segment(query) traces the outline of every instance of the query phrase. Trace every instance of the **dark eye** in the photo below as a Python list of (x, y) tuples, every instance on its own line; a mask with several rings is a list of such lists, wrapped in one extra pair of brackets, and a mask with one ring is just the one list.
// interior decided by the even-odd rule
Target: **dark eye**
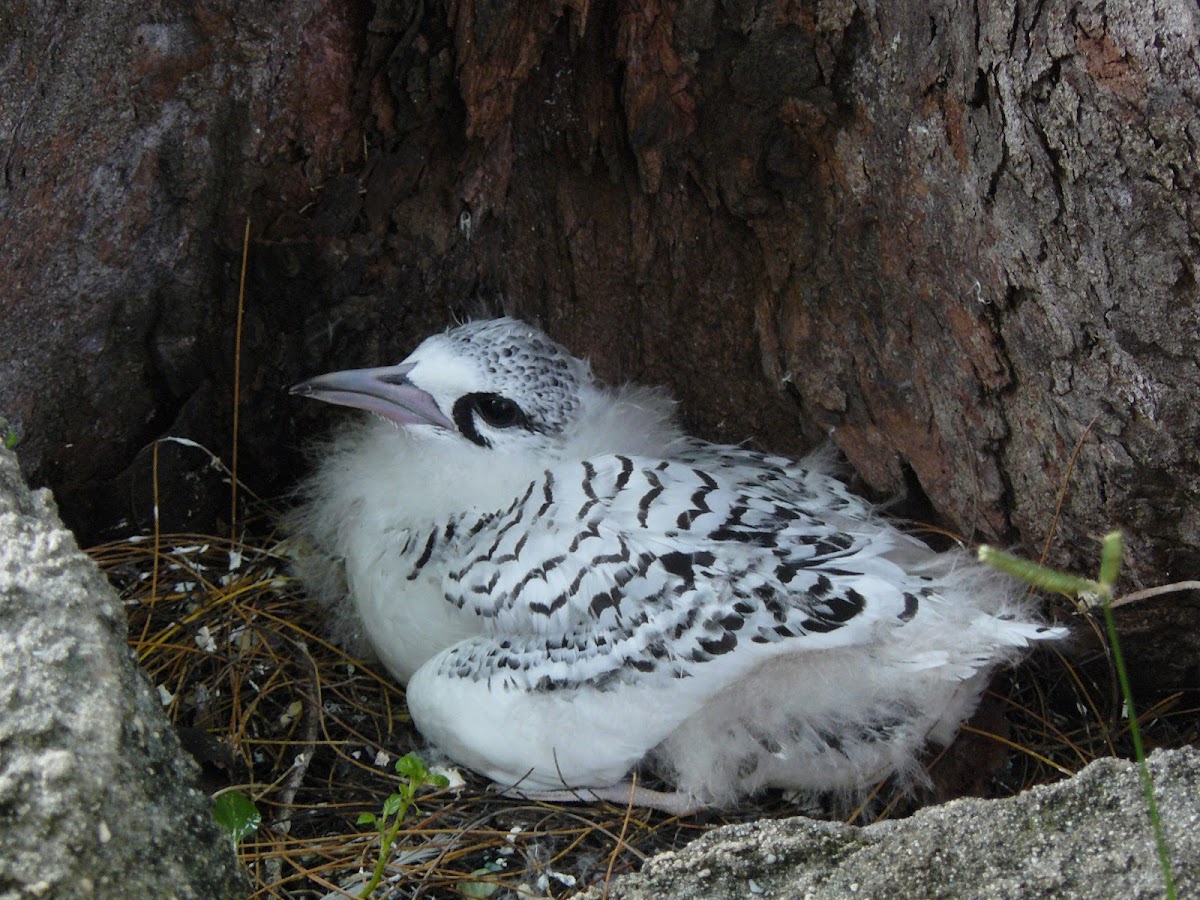
[(518, 424), (523, 420), (523, 415), (519, 406), (510, 399), (494, 394), (481, 394), (476, 397), (476, 408), (485, 422), (496, 428), (507, 428)]
[(493, 428), (502, 429), (518, 426), (533, 431), (534, 427), (525, 413), (515, 402), (498, 394), (481, 392), (466, 394), (455, 401), (452, 410), (452, 419), (464, 438), (482, 447), (491, 447), (491, 441), (479, 433), (477, 424), (482, 421)]

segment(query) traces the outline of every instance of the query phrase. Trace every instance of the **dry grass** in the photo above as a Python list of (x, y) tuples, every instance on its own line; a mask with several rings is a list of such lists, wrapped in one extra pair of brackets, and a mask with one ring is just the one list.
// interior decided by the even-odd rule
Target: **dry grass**
[[(210, 536), (166, 535), (109, 543), (91, 551), (128, 604), (130, 644), (155, 684), (185, 743), (201, 762), (210, 791), (232, 787), (252, 797), (263, 814), (263, 827), (239, 848), (259, 897), (302, 898), (346, 896), (374, 864), (380, 846), (375, 831), (353, 824), (360, 813), (375, 812), (396, 786), (392, 762), (410, 749), (423, 749), (407, 718), (402, 691), (383, 674), (348, 657), (322, 639), (311, 610), (268, 537), (257, 547)], [(395, 845), (386, 883), (374, 897), (503, 896), (560, 897), (638, 868), (648, 855), (680, 846), (719, 824), (807, 812), (776, 794), (734, 814), (712, 814), (684, 819), (604, 803), (552, 806), (497, 797), (477, 777), (465, 772), (466, 786), (423, 795)], [(1074, 773), (1099, 755), (1128, 755), (1128, 725), (1102, 650), (1085, 659), (1047, 654), (1000, 680), (958, 742), (929, 763), (934, 796), (1006, 795)], [(1165, 698), (1139, 716), (1150, 745), (1180, 745), (1197, 739), (1198, 712), (1177, 695)], [(910, 812), (917, 801), (884, 785), (846, 819), (860, 823)]]

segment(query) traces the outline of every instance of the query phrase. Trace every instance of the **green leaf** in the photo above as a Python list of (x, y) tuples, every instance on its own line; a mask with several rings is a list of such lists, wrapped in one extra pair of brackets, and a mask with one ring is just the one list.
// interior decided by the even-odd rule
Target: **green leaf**
[(1042, 590), (1073, 596), (1102, 593), (1101, 585), (1094, 581), (1047, 568), (996, 549), (984, 544), (978, 551), (978, 558), (987, 565), (1032, 584)]
[(402, 797), (398, 794), (391, 794), (384, 802), (382, 809), (385, 817), (390, 817), (395, 815), (399, 810), (404, 801)]
[[(496, 882), (480, 882), (468, 882), (458, 885), (458, 889), (463, 896), (474, 898), (487, 898), (494, 894), (500, 887)], [(497, 871), (490, 866), (472, 871), (471, 876), (485, 876), (493, 874)]]
[(414, 784), (418, 784), (424, 780), (428, 774), (428, 770), (420, 757), (413, 753), (409, 753), (397, 760), (395, 768), (398, 773), (410, 779)]
[(240, 792), (224, 792), (215, 799), (213, 815), (216, 822), (224, 828), (235, 845), (254, 833), (261, 825), (261, 814), (251, 799)]
[(1114, 531), (1105, 536), (1102, 545), (1100, 573), (1098, 580), (1101, 586), (1107, 589), (1108, 596), (1102, 599), (1111, 599), (1112, 589), (1118, 578), (1123, 552), (1123, 538), (1120, 531)]
[(446, 788), (449, 784), (449, 780), (446, 776), (439, 774), (429, 774), (426, 779), (426, 783), (433, 787), (440, 788)]
[(366, 812), (359, 815), (355, 823), (359, 825), (370, 824), (375, 824), (377, 820), (376, 816), (372, 813)]
[(13, 449), (21, 442), (21, 428), (19, 422), (10, 421), (3, 416), (0, 416), (0, 443), (6, 449)]

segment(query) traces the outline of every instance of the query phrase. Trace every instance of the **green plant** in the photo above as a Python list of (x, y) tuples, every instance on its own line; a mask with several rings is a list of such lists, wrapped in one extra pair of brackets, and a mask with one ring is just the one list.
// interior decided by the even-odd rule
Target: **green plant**
[(1044, 590), (1079, 598), (1091, 607), (1099, 606), (1103, 616), (1118, 680), (1126, 706), (1134, 752), (1139, 769), (1141, 783), (1154, 833), (1161, 868), (1170, 900), (1176, 900), (1177, 895), (1169, 855), (1154, 793), (1152, 779), (1148, 768), (1127, 670), (1121, 649), (1112, 609), (1114, 602), (1114, 592), (1123, 554), (1123, 536), (1116, 530), (1103, 538), (1099, 575), (1095, 581), (1039, 565), (985, 545), (979, 548), (978, 555), (982, 562)]
[(12, 450), (20, 443), (21, 437), (20, 428), (18, 424), (9, 422), (6, 418), (0, 416), (0, 444), (5, 449)]
[(376, 826), (380, 837), (380, 851), (372, 877), (359, 895), (360, 898), (368, 898), (382, 879), (388, 858), (401, 826), (409, 811), (415, 808), (414, 801), (417, 794), (425, 787), (443, 788), (449, 784), (443, 775), (431, 773), (421, 758), (412, 752), (397, 760), (395, 768), (400, 777), (398, 790), (385, 800), (379, 814), (363, 813), (357, 818), (357, 825), (372, 824)]
[(213, 818), (225, 829), (236, 851), (238, 844), (257, 830), (261, 823), (261, 814), (251, 799), (244, 794), (234, 791), (228, 791), (216, 796), (214, 803)]
[[(483, 880), (465, 882), (458, 886), (458, 892), (467, 897), (479, 900), (493, 896), (501, 886), (496, 882)], [(503, 871), (503, 866), (496, 862), (488, 862), (482, 867), (471, 872), (471, 876), (487, 878)]]

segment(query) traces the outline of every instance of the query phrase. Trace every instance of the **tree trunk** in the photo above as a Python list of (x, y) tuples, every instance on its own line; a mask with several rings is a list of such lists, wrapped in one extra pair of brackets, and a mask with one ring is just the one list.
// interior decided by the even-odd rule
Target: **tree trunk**
[(593, 362), (601, 376), (671, 384), (688, 425), (706, 437), (792, 451), (831, 435), (869, 487), (926, 496), (939, 518), (962, 535), (1018, 544), (1057, 563), (1094, 571), (1098, 536), (1117, 526), (1128, 534), (1133, 585), (1200, 577), (1200, 311), (1197, 292), (1200, 10), (1184, 0), (1115, 4), (1010, 1), (978, 4), (674, 2), (394, 2), (211, 3), (146, 15), (93, 9), (72, 20), (65, 3), (39, 2), (6, 33), (4, 186), (0, 196), (0, 283), (5, 309), (0, 415), (22, 420), (26, 468), (59, 491), (66, 516), (89, 531), (126, 513), (113, 491), (148, 482), (137, 448), (162, 431), (180, 432), (227, 449), (240, 226), (249, 214), (253, 235), (243, 352), (243, 472), (278, 487), (296, 473), (294, 446), (327, 417), (282, 398), (283, 386), (324, 368), (393, 361), (453, 315), (504, 310), (532, 318)]

